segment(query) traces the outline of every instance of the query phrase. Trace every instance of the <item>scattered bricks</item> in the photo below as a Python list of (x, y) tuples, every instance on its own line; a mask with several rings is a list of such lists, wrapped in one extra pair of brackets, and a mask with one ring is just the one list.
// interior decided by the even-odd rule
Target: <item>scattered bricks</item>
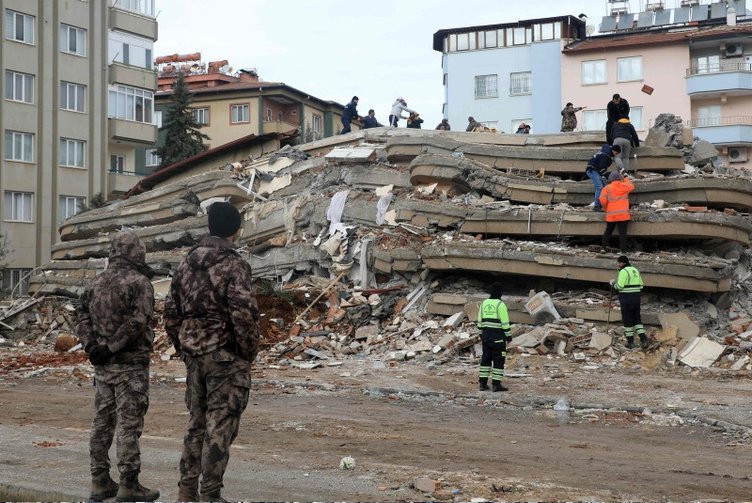
[(294, 324), (290, 329), (288, 333), (289, 338), (297, 337), (300, 333), (302, 329), (301, 325), (297, 324)]
[(410, 350), (416, 352), (422, 352), (431, 351), (433, 346), (430, 341), (422, 340), (424, 341), (419, 341), (409, 347)]
[(724, 208), (723, 212), (727, 215), (736, 215), (737, 213), (737, 211), (731, 208)]
[(752, 323), (752, 319), (745, 317), (734, 320), (730, 323), (728, 329), (733, 332), (737, 334), (741, 334), (745, 332), (748, 326)]
[(435, 344), (442, 349), (446, 349), (454, 345), (457, 339), (457, 335), (453, 333), (449, 333), (442, 336), (440, 340)]
[(540, 344), (536, 349), (536, 350), (540, 355), (544, 355), (550, 352), (546, 345)]
[(708, 210), (707, 206), (686, 206), (685, 205), (684, 210), (688, 212), (707, 212)]
[(590, 344), (592, 338), (592, 334), (584, 334), (573, 337), (569, 339), (569, 344), (574, 347), (586, 346)]
[(426, 477), (422, 477), (415, 480), (414, 485), (415, 489), (421, 492), (426, 493), (433, 493), (439, 489), (440, 489), (440, 482)]

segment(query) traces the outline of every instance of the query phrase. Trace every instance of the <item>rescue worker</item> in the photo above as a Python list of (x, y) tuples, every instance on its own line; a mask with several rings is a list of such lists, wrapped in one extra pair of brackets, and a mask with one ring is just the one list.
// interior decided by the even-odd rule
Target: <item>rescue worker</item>
[[(230, 446), (237, 436), (241, 416), (248, 403), (251, 381), (250, 370), (258, 349), (258, 307), (251, 281), (251, 266), (235, 251), (233, 243), (241, 224), (240, 213), (231, 203), (219, 202), (211, 205), (208, 211), (209, 236), (202, 239), (179, 265), (172, 280), (164, 311), (165, 329), (177, 351), (182, 357), (187, 369), (187, 384), (185, 400), (190, 416), (180, 463), (179, 501), (210, 501), (221, 501), (221, 490), (230, 452)], [(201, 485), (199, 493), (199, 475), (201, 475)]]
[[(95, 410), (90, 439), (90, 457), (92, 481), (90, 501), (99, 501), (116, 496), (117, 501), (154, 501), (160, 496), (160, 492), (142, 486), (137, 479), (141, 468), (139, 441), (149, 403), (149, 367), (154, 335), (150, 326), (153, 316), (154, 294), (150, 279), (153, 274), (145, 262), (145, 246), (133, 232), (121, 232), (113, 238), (110, 246), (108, 267), (92, 281), (81, 296), (78, 315), (77, 334), (95, 370)], [(111, 479), (109, 452), (116, 430), (119, 479), (119, 485)]]
[(621, 159), (615, 156), (621, 153), (621, 148), (617, 145), (611, 146), (605, 143), (599, 152), (593, 155), (587, 164), (586, 171), (586, 175), (590, 178), (594, 185), (595, 190), (593, 207), (594, 211), (602, 211), (602, 207), (599, 199), (602, 188), (605, 184), (605, 180), (610, 166), (615, 160), (618, 169), (621, 170)]
[(435, 130), (437, 130), (450, 131), (451, 129), (449, 122), (448, 124), (448, 119), (444, 118), (436, 127)]
[(628, 117), (623, 117), (616, 122), (613, 126), (611, 135), (614, 146), (619, 145), (621, 148), (621, 152), (620, 157), (625, 171), (628, 171), (629, 165), (629, 160), (632, 147), (639, 147), (639, 138), (635, 129)]
[(645, 350), (648, 346), (648, 339), (641, 321), (640, 304), (640, 296), (643, 286), (643, 282), (640, 273), (635, 267), (630, 264), (628, 257), (623, 255), (618, 257), (617, 261), (619, 270), (618, 275), (616, 280), (610, 280), (611, 287), (618, 292), (621, 311), (626, 340), (626, 347), (631, 350), (634, 346), (634, 333), (636, 332), (640, 339), (642, 349)]
[(398, 123), (400, 119), (407, 119), (402, 114), (403, 111), (409, 113), (415, 113), (415, 111), (407, 107), (407, 104), (405, 99), (401, 97), (398, 97), (393, 104), (391, 112), (389, 116), (389, 122), (390, 126), (398, 127)]
[(561, 132), (572, 132), (577, 126), (577, 122), (576, 113), (582, 110), (587, 107), (576, 107), (569, 101), (561, 112), (562, 119), (561, 126)]
[(342, 115), (341, 120), (343, 127), (340, 134), (345, 134), (351, 132), (351, 122), (360, 118), (357, 111), (357, 107), (359, 100), (358, 96), (353, 96), (350, 102), (344, 107)]
[(466, 132), (470, 132), (481, 131), (484, 129), (484, 126), (480, 123), (473, 118), (475, 117), (469, 116), (468, 119), (468, 125), (466, 128)]
[(627, 225), (631, 217), (629, 210), (629, 201), (628, 196), (634, 189), (633, 183), (619, 172), (614, 171), (609, 174), (608, 179), (609, 183), (606, 187), (602, 189), (599, 199), (601, 205), (606, 213), (606, 229), (602, 238), (602, 248), (608, 248), (614, 228), (617, 228), (619, 233), (619, 246), (622, 253), (626, 252)]
[(606, 129), (607, 143), (613, 144), (612, 127), (620, 118), (629, 117), (630, 110), (630, 106), (627, 100), (618, 94), (614, 94), (607, 105), (607, 118)]
[(363, 118), (363, 129), (379, 127), (383, 127), (383, 125), (379, 123), (375, 116), (375, 112), (373, 108), (368, 111), (368, 115)]
[(483, 391), (488, 390), (487, 380), (490, 374), (492, 378), (492, 390), (495, 392), (508, 390), (501, 383), (504, 371), (507, 343), (511, 341), (510, 330), (510, 323), (506, 304), (501, 300), (502, 294), (502, 287), (500, 283), (493, 283), (490, 288), (490, 297), (482, 302), (478, 309), (477, 326), (481, 330), (482, 352), (479, 369), (479, 389)]

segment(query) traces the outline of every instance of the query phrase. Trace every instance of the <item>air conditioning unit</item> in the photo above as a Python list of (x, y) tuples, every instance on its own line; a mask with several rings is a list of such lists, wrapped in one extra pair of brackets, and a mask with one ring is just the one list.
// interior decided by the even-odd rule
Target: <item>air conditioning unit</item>
[(746, 162), (748, 158), (747, 151), (747, 147), (728, 147), (728, 154), (729, 162)]
[(731, 44), (725, 44), (725, 54), (727, 57), (742, 56), (743, 54), (743, 45), (740, 43), (735, 43)]

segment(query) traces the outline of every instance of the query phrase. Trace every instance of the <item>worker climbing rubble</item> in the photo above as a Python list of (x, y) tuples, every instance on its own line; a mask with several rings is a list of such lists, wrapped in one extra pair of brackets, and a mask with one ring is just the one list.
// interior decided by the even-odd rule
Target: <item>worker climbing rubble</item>
[(634, 190), (634, 186), (627, 176), (613, 170), (608, 177), (609, 184), (601, 192), (598, 200), (606, 213), (605, 219), (607, 223), (605, 231), (602, 238), (602, 246), (605, 250), (609, 245), (614, 228), (618, 229), (619, 237), (619, 248), (622, 253), (626, 253), (627, 241), (627, 228), (631, 215), (629, 209), (629, 194)]

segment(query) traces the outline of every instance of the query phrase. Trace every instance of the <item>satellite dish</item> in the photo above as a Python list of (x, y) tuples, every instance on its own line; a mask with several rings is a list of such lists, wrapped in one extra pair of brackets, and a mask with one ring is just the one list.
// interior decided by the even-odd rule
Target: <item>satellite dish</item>
[(586, 34), (587, 36), (591, 36), (595, 31), (595, 26), (591, 25), (587, 25), (586, 30)]

